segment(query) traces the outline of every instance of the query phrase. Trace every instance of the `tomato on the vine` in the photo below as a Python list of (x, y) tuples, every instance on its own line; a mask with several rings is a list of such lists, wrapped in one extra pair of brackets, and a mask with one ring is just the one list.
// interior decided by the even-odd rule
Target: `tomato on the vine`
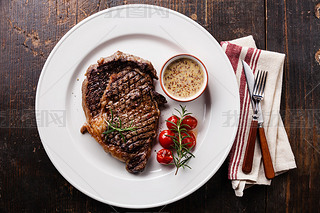
[(186, 129), (189, 130), (194, 130), (192, 129), (196, 128), (198, 121), (197, 123), (197, 119), (192, 116), (187, 116), (183, 119), (182, 124), (182, 125), (184, 124)]
[(162, 164), (168, 164), (172, 162), (173, 161), (173, 157), (172, 152), (168, 149), (162, 149), (158, 151), (157, 154), (157, 161)]
[(178, 127), (176, 126), (178, 121), (180, 118), (174, 115), (170, 117), (169, 117), (166, 123), (167, 126), (169, 130), (176, 131), (174, 130)]
[(170, 130), (163, 130), (159, 135), (159, 141), (162, 146), (162, 147), (167, 148), (172, 148), (170, 147), (174, 145), (174, 142), (171, 136), (175, 136), (174, 132), (173, 132)]
[[(182, 133), (181, 137), (185, 139), (182, 140), (182, 144), (186, 144), (186, 145), (190, 150), (190, 148), (194, 148), (196, 144), (196, 138), (193, 132), (188, 132), (190, 131), (186, 132), (189, 134), (183, 133)], [(187, 136), (189, 135), (190, 137)], [(187, 138), (184, 138), (185, 137)]]

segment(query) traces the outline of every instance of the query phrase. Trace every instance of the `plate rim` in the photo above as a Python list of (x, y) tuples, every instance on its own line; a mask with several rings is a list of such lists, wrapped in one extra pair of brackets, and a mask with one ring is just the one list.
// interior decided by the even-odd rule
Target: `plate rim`
[[(137, 7), (141, 7), (157, 9), (166, 10), (172, 13), (193, 24), (209, 37), (213, 40), (213, 42), (219, 45), (216, 39), (203, 27), (198, 23), (193, 20), (187, 16), (183, 14), (168, 8), (160, 6), (149, 4), (130, 4), (126, 5), (121, 5), (105, 9), (94, 14), (88, 17), (81, 21), (70, 29), (58, 42), (52, 50), (49, 55), (41, 71), (37, 85), (36, 95), (35, 102), (35, 112), (36, 118), (37, 128), (41, 142), (51, 162), (54, 166), (65, 179), (78, 190), (90, 197), (102, 203), (110, 205), (124, 208), (141, 209), (157, 207), (169, 204), (184, 198), (197, 190), (207, 182), (221, 167), (223, 163), (226, 159), (234, 143), (231, 143), (225, 148), (226, 152), (220, 160), (217, 167), (209, 173), (209, 175), (197, 184), (190, 190), (182, 194), (177, 196), (172, 199), (161, 202), (150, 204), (138, 205), (119, 203), (103, 199), (87, 191), (81, 187), (76, 183), (57, 166), (57, 163), (53, 161), (52, 150), (49, 150), (49, 147), (44, 143), (41, 135), (39, 122), (38, 115), (37, 111), (39, 110), (40, 90), (43, 79), (48, 66), (55, 53), (58, 49), (69, 36), (78, 28), (92, 19), (102, 14), (111, 12), (117, 10), (128, 9)], [(236, 125), (233, 130), (231, 140), (234, 140), (238, 129), (239, 117), (238, 113), (235, 117), (235, 121)], [(233, 69), (231, 64), (226, 55), (220, 47), (220, 52), (224, 55), (223, 59), (224, 58), (228, 65), (231, 71)], [(236, 101), (237, 105), (236, 107), (238, 112), (240, 109), (240, 98), (238, 93), (236, 93)], [(235, 75), (234, 78), (230, 79), (232, 81), (237, 84)]]

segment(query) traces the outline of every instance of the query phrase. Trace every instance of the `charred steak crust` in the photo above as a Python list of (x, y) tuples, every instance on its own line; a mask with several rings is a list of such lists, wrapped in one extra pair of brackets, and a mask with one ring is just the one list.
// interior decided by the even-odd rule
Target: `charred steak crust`
[[(150, 62), (139, 57), (127, 54), (118, 51), (109, 57), (99, 59), (97, 64), (91, 65), (87, 70), (85, 79), (82, 86), (82, 103), (86, 118), (86, 122), (80, 131), (84, 134), (87, 130), (103, 148), (114, 157), (126, 163), (126, 168), (129, 172), (134, 173), (143, 172), (151, 152), (152, 144), (156, 135), (160, 113), (159, 106), (166, 103), (166, 99), (154, 90), (153, 79), (158, 79), (155, 70)], [(103, 134), (107, 127), (105, 120), (111, 120), (111, 110), (114, 117), (114, 121), (121, 121), (123, 128), (129, 127), (131, 123), (136, 127), (134, 131), (123, 132), (125, 139), (124, 141), (118, 132), (113, 132), (107, 135)]]

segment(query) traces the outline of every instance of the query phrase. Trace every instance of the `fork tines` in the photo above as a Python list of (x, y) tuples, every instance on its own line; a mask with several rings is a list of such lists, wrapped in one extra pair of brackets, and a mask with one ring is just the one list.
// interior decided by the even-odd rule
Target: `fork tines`
[(254, 83), (254, 87), (253, 94), (256, 96), (260, 96), (258, 97), (262, 98), (264, 94), (264, 91), (266, 83), (267, 76), (268, 72), (266, 71), (264, 71), (258, 70), (257, 76)]

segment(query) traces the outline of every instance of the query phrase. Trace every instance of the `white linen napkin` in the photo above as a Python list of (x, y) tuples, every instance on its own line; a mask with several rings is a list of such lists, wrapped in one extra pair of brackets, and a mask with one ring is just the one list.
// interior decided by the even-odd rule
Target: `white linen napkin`
[(279, 114), (282, 84), (283, 67), (285, 56), (284, 54), (257, 49), (255, 42), (252, 36), (247, 37), (225, 42), (221, 42), (221, 46), (227, 55), (231, 63), (235, 73), (239, 87), (240, 99), (240, 118), (238, 131), (231, 151), (229, 157), (229, 168), (228, 177), (232, 182), (232, 186), (235, 191), (236, 196), (243, 196), (244, 189), (256, 184), (269, 185), (272, 183), (265, 176), (260, 147), (259, 142), (256, 141), (252, 171), (248, 174), (242, 173), (242, 164), (246, 148), (253, 112), (247, 87), (246, 80), (241, 60), (245, 60), (252, 69), (255, 74), (257, 70), (268, 71), (268, 75), (265, 90), (264, 100), (261, 102), (264, 120), (264, 126), (270, 153), (276, 175), (280, 174), (296, 167), (295, 159), (281, 118)]

